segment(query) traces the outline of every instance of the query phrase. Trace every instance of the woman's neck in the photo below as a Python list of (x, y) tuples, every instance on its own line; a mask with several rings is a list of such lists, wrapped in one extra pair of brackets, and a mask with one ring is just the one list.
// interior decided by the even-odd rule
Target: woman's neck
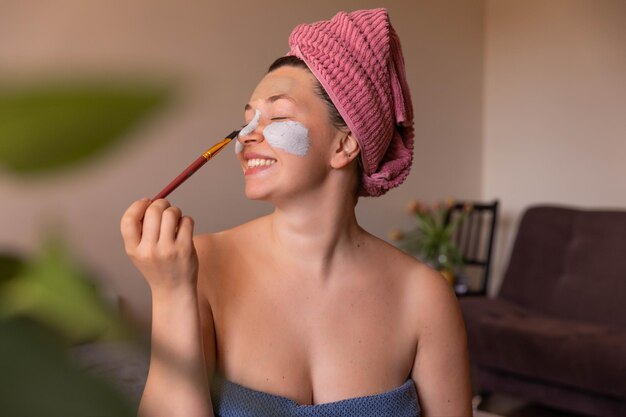
[(273, 249), (286, 261), (292, 261), (303, 267), (310, 268), (321, 276), (327, 276), (332, 272), (335, 260), (350, 253), (358, 243), (362, 230), (357, 223), (354, 209), (355, 201), (351, 198), (346, 198), (347, 194), (343, 188), (334, 193), (322, 190), (316, 193), (311, 193), (291, 201), (287, 204), (278, 204), (269, 219), (270, 236)]

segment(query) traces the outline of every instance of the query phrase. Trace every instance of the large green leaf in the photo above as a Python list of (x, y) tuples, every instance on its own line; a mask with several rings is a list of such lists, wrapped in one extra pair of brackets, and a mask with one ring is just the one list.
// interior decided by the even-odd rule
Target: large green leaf
[(5, 282), (17, 275), (24, 266), (24, 260), (18, 256), (14, 254), (4, 253), (0, 253), (0, 286)]
[(75, 164), (122, 139), (125, 133), (166, 101), (168, 94), (166, 89), (138, 83), (52, 83), (27, 86), (0, 86), (0, 163), (5, 168), (21, 174), (39, 174)]
[(0, 286), (0, 319), (27, 317), (34, 319), (61, 335), (70, 342), (75, 343), (97, 340), (118, 339), (130, 336), (130, 331), (100, 297), (96, 287), (83, 270), (78, 267), (61, 241), (56, 238), (48, 238), (41, 252), (36, 258), (24, 264), (10, 280), (3, 282)]
[(39, 323), (25, 318), (0, 319), (0, 416), (21, 417), (49, 417), (53, 416), (74, 417), (104, 416), (111, 417), (129, 417), (137, 415), (129, 400), (106, 381), (100, 379), (82, 370), (70, 361), (63, 341)]

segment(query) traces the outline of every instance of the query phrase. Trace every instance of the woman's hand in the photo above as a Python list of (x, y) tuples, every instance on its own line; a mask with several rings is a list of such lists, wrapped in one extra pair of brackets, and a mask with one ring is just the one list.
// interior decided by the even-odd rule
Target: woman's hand
[(127, 253), (147, 281), (152, 291), (152, 323), (150, 368), (139, 407), (138, 415), (155, 417), (198, 416), (213, 417), (207, 374), (202, 347), (202, 338), (196, 286), (198, 271), (198, 259), (193, 240), (193, 219), (182, 215), (180, 209), (171, 206), (168, 201), (161, 199), (154, 202), (144, 199), (135, 202), (128, 208), (121, 220), (121, 231)]
[(134, 202), (127, 210), (121, 220), (121, 230), (126, 252), (136, 266), (146, 279), (153, 292), (170, 291), (185, 287), (195, 286), (197, 280), (198, 264), (198, 258), (193, 242), (193, 219), (187, 216), (183, 216), (179, 208), (171, 206), (167, 200), (161, 199), (151, 203), (149, 199), (143, 199)]

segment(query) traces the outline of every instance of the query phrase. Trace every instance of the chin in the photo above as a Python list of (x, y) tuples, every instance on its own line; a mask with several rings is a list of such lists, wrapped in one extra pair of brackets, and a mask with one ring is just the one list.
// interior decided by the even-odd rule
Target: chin
[(288, 190), (284, 189), (279, 190), (274, 188), (270, 190), (269, 187), (258, 187), (246, 186), (245, 193), (246, 198), (250, 200), (267, 202), (276, 206), (280, 202), (294, 201), (300, 197), (301, 193), (292, 189)]
[(271, 195), (271, 191), (265, 188), (267, 187), (262, 187), (246, 185), (245, 190), (245, 195), (247, 199), (254, 200), (259, 200), (264, 201), (269, 199)]

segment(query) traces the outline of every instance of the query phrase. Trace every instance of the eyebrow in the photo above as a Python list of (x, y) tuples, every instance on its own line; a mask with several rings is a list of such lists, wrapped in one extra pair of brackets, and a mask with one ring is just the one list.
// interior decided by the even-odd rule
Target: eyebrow
[[(265, 101), (269, 103), (273, 103), (278, 100), (281, 99), (286, 99), (291, 101), (295, 103), (295, 101), (293, 98), (286, 94), (279, 94), (268, 97)], [(250, 110), (252, 109), (251, 105), (246, 103), (245, 107), (245, 111)]]

